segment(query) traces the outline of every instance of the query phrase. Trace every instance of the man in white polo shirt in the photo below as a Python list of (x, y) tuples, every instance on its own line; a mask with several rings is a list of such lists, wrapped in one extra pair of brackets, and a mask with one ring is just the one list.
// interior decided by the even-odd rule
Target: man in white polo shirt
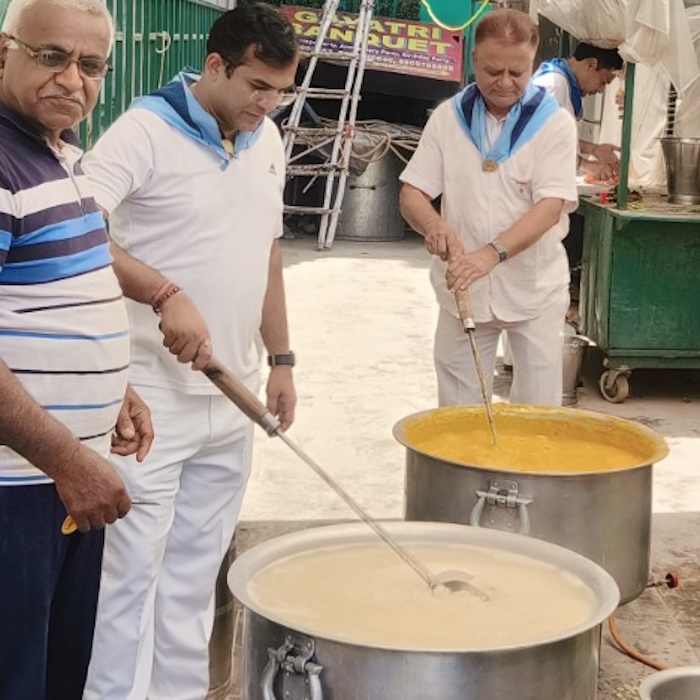
[[(601, 48), (581, 41), (576, 47), (574, 54), (567, 59), (556, 58), (543, 62), (538, 68), (533, 77), (533, 83), (546, 89), (558, 103), (578, 120), (583, 119), (583, 97), (603, 93), (606, 87), (623, 67), (623, 61), (616, 49)], [(579, 148), (581, 156), (591, 156), (592, 160), (579, 157), (578, 166), (581, 171), (600, 180), (606, 180), (619, 173), (619, 161), (616, 153), (619, 149), (612, 144), (597, 144), (579, 138)]]
[(159, 91), (140, 100), (108, 130), (85, 160), (85, 169), (94, 186), (97, 201), (110, 216), (110, 232), (115, 245), (115, 269), (127, 297), (132, 335), (131, 381), (149, 399), (158, 437), (147, 463), (137, 465), (133, 459), (117, 459), (117, 468), (132, 491), (160, 505), (139, 511), (127, 527), (114, 528), (107, 537), (96, 633), (85, 696), (86, 700), (187, 700), (206, 697), (208, 685), (208, 641), (212, 630), (214, 585), (223, 555), (229, 547), (251, 466), (252, 423), (200, 373), (213, 353), (255, 393), (259, 386), (259, 354), (255, 337), (260, 333), (273, 365), (267, 385), (267, 405), (286, 430), (293, 421), (296, 400), (287, 325), (280, 245), (286, 162), (278, 130), (266, 114), (291, 99), (298, 57), (294, 28), (273, 6), (261, 4), (241, 6), (221, 16), (211, 28), (202, 75), (184, 72)]
[[(510, 398), (517, 403), (560, 405), (562, 396), (562, 324), (569, 303), (567, 258), (561, 242), (567, 232), (568, 214), (576, 205), (576, 132), (574, 119), (541, 89), (530, 83), (538, 39), (537, 27), (526, 14), (513, 10), (497, 10), (483, 18), (476, 29), (474, 59), (475, 83), (437, 108), (427, 123), (418, 148), (402, 175), (401, 207), (406, 220), (425, 237), (427, 250), (434, 254), (431, 277), (440, 308), (434, 351), (440, 405), (480, 403), (481, 395), (468, 340), (458, 316), (453, 290), (468, 288), (472, 296), (476, 326), (475, 336), (491, 392), (498, 336), (507, 329), (516, 368)], [(441, 213), (431, 204), (442, 194)]]

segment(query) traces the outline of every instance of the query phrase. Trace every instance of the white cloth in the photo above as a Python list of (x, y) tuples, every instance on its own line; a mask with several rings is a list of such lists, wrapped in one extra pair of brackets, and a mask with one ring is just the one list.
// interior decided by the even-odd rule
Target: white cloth
[(212, 628), (213, 590), (219, 566), (231, 540), (251, 466), (252, 424), (223, 396), (189, 396), (169, 390), (146, 387), (139, 390), (152, 411), (156, 436), (153, 451), (141, 465), (133, 457), (114, 459), (132, 497), (157, 501), (159, 506), (134, 506), (128, 516), (107, 528), (104, 563), (93, 648), (84, 700), (203, 700), (208, 690), (208, 643)]
[[(674, 136), (686, 138), (700, 138), (700, 75), (690, 85), (684, 93), (677, 110)], [(696, 56), (700, 64), (700, 7), (689, 7), (686, 11)]]
[[(630, 148), (630, 162), (629, 183), (631, 187), (662, 188), (666, 186), (665, 162), (662, 151), (660, 138), (664, 135), (667, 119), (667, 103), (670, 84), (665, 76), (643, 65), (636, 65), (632, 117), (632, 132)], [(621, 145), (622, 121), (619, 110), (615, 102), (615, 94), (624, 87), (619, 78), (615, 78), (607, 87), (603, 102), (603, 110), (599, 137), (601, 142)]]
[[(134, 108), (118, 119), (84, 158), (84, 168), (94, 186), (96, 201), (110, 213), (110, 233), (117, 244), (182, 287), (193, 300), (208, 325), (215, 355), (242, 380), (252, 376), (259, 370), (259, 354), (252, 340), (260, 327), (262, 303), (266, 289), (270, 251), (274, 239), (282, 234), (284, 154), (277, 126), (266, 118), (261, 136), (223, 168), (215, 153), (182, 133), (151, 112)], [(157, 318), (148, 305), (127, 301), (132, 333), (131, 380), (133, 384), (175, 388), (187, 393), (215, 394), (219, 391), (202, 375), (175, 361), (163, 344)]]
[(683, 0), (568, 0), (530, 0), (530, 14), (534, 18), (541, 14), (579, 40), (603, 47), (616, 48), (625, 60), (644, 64), (666, 75), (681, 93), (700, 75), (700, 69), (694, 53)]

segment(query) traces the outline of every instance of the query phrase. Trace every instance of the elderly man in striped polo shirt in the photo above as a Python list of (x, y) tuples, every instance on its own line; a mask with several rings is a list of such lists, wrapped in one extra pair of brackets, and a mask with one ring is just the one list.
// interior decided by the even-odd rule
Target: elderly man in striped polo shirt
[(92, 642), (102, 555), (104, 526), (127, 514), (132, 504), (124, 483), (107, 460), (112, 437), (113, 451), (145, 457), (153, 437), (148, 408), (127, 386), (129, 351), (128, 321), (122, 294), (114, 274), (104, 222), (79, 165), (81, 153), (71, 130), (95, 105), (113, 39), (113, 22), (100, 0), (12, 0), (0, 36), (0, 700), (78, 700), (82, 694)]

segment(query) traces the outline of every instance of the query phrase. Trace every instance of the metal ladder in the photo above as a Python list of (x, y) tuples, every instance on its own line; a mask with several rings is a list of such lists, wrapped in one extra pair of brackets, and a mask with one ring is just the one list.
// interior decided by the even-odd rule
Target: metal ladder
[[(284, 205), (286, 214), (304, 214), (321, 215), (318, 237), (318, 249), (331, 248), (334, 239), (345, 190), (354, 135), (357, 110), (366, 63), (368, 40), (375, 0), (363, 0), (360, 6), (353, 44), (351, 52), (323, 51), (323, 45), (338, 7), (339, 0), (328, 0), (324, 6), (318, 35), (302, 84), (297, 88), (298, 97), (294, 103), (287, 122), (283, 127), (288, 179), (298, 176), (326, 179), (322, 207)], [(319, 99), (334, 99), (340, 101), (338, 120), (334, 127), (301, 127), (300, 122), (308, 98)], [(348, 65), (344, 88), (336, 89), (312, 87), (313, 75), (318, 61), (323, 59)], [(325, 163), (301, 164), (299, 160), (312, 153), (323, 156)], [(302, 149), (293, 154), (295, 145), (302, 145)]]

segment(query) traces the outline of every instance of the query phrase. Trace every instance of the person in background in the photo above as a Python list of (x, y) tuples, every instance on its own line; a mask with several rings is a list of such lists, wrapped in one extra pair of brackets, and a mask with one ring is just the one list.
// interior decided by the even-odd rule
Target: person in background
[[(0, 36), (0, 422), (0, 700), (78, 700), (82, 695), (92, 643), (105, 526), (130, 512), (131, 502), (127, 488), (108, 460), (111, 438), (114, 451), (144, 459), (153, 438), (148, 408), (128, 386), (129, 334), (126, 307), (113, 268), (104, 221), (80, 166), (81, 151), (72, 129), (94, 109), (113, 40), (113, 22), (100, 0), (14, 0), (9, 4)], [(71, 533), (69, 514), (79, 530)]]
[(213, 354), (253, 391), (259, 390), (259, 334), (262, 338), (272, 367), (267, 384), (267, 405), (286, 431), (293, 421), (296, 402), (283, 282), (281, 245), (285, 158), (278, 129), (266, 115), (280, 105), (292, 103), (298, 52), (294, 29), (277, 9), (265, 4), (243, 5), (222, 15), (211, 27), (202, 74), (184, 71), (163, 88), (138, 101), (107, 130), (86, 158), (85, 167), (100, 206), (108, 213), (117, 274), (128, 298), (133, 357), (130, 379), (148, 401), (159, 437), (147, 462), (138, 466), (132, 458), (117, 459), (116, 465), (129, 488), (160, 505), (139, 510), (108, 532), (95, 641), (84, 697), (88, 700), (189, 700), (205, 698), (209, 684), (208, 644), (212, 629), (214, 585), (223, 556), (229, 547), (251, 468), (253, 424), (198, 370), (206, 368)]
[[(491, 392), (498, 336), (507, 329), (516, 368), (510, 398), (516, 403), (560, 405), (562, 397), (562, 325), (569, 302), (567, 259), (561, 242), (568, 230), (567, 212), (576, 206), (576, 131), (574, 119), (542, 89), (530, 83), (538, 40), (537, 27), (527, 14), (511, 9), (493, 11), (477, 24), (473, 57), (475, 82), (436, 109), (427, 123), (415, 154), (402, 174), (401, 211), (410, 225), (425, 237), (426, 248), (434, 255), (431, 278), (440, 308), (434, 348), (439, 404), (444, 405), (481, 403), (481, 394), (468, 339), (458, 316), (454, 291), (468, 288), (472, 299), (476, 324), (475, 337)], [(436, 212), (432, 201), (442, 195), (441, 212)]]
[[(603, 93), (607, 85), (612, 82), (623, 66), (623, 60), (616, 49), (603, 49), (587, 43), (578, 43), (573, 56), (567, 59), (557, 58), (543, 62), (533, 76), (533, 82), (537, 85), (545, 88), (556, 101), (578, 120), (583, 118), (583, 96)], [(592, 178), (602, 181), (607, 181), (619, 173), (618, 148), (611, 144), (596, 144), (579, 138), (579, 170)], [(592, 161), (583, 156), (592, 156)]]
[[(616, 49), (603, 49), (587, 43), (578, 43), (573, 56), (568, 59), (556, 58), (542, 63), (533, 77), (533, 82), (547, 90), (558, 103), (579, 121), (583, 118), (583, 97), (587, 95), (600, 94), (623, 67), (623, 61)], [(620, 166), (617, 154), (618, 148), (611, 144), (595, 144), (579, 138), (578, 170), (593, 180), (607, 182), (618, 175)], [(574, 212), (570, 216), (570, 231), (564, 242), (572, 277), (571, 288), (572, 301), (577, 302), (579, 297), (580, 271), (582, 262), (584, 221), (582, 216)], [(575, 321), (579, 315), (574, 306), (566, 316)], [(593, 160), (584, 157), (589, 155)]]

